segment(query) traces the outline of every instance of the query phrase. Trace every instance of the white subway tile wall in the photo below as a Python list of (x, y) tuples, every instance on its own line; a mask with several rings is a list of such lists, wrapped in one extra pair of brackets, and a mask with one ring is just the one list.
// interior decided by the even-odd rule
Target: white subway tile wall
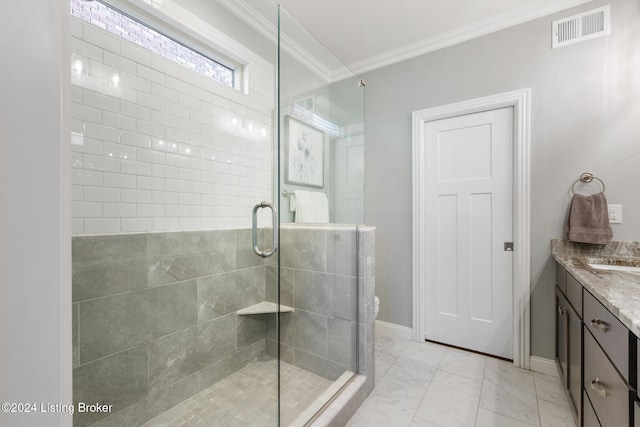
[[(131, 42), (72, 16), (72, 109), (73, 223), (73, 234), (90, 234), (250, 227), (251, 211), (255, 204), (272, 198), (272, 155), (273, 145), (274, 71), (272, 65), (247, 50), (251, 65), (250, 84), (252, 91), (246, 94), (174, 63)], [(261, 218), (261, 222), (268, 223), (268, 218)]]

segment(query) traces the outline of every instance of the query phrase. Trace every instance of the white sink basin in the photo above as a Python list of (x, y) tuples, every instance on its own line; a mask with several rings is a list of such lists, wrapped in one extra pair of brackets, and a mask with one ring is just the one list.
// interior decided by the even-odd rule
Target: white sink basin
[(591, 267), (598, 270), (619, 271), (635, 273), (640, 273), (640, 261), (633, 259), (634, 260), (624, 259), (593, 258), (587, 258), (587, 264)]
[(640, 267), (631, 266), (609, 265), (599, 264), (595, 264), (589, 263), (588, 265), (593, 268), (601, 270), (620, 271), (640, 273)]

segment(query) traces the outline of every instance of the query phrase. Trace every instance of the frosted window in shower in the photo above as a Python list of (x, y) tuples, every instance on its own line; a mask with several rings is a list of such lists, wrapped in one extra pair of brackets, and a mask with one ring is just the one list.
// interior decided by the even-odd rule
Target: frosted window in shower
[(109, 32), (201, 74), (230, 87), (234, 87), (235, 83), (234, 79), (235, 75), (234, 70), (219, 63), (135, 20), (97, 1), (71, 0), (71, 14), (86, 22), (90, 23)]

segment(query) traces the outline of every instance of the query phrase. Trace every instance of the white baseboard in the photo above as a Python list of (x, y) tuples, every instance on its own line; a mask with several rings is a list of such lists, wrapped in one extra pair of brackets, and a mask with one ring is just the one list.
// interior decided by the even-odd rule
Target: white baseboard
[(387, 322), (376, 320), (375, 325), (376, 334), (382, 334), (380, 335), (390, 336), (407, 339), (408, 340), (413, 340), (413, 329), (408, 327)]
[(530, 356), (530, 370), (536, 372), (554, 376), (559, 377), (558, 370), (555, 360), (534, 356)]

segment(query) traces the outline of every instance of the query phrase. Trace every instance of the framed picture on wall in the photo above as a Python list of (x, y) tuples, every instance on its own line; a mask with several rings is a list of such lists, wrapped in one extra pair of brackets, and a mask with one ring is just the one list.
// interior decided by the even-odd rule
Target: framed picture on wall
[(320, 188), (324, 187), (324, 133), (317, 129), (290, 116), (285, 116), (285, 149), (286, 157), (285, 182), (288, 183)]

